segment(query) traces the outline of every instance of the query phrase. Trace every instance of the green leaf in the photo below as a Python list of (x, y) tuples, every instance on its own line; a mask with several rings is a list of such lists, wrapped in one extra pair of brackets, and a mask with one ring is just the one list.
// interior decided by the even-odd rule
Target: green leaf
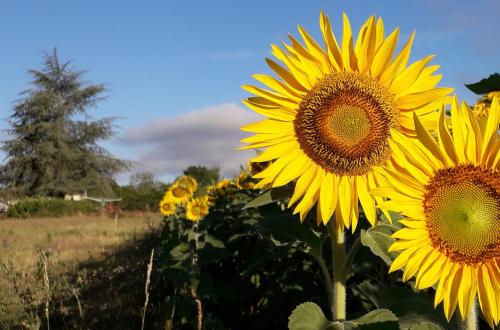
[(444, 328), (434, 323), (430, 322), (421, 322), (410, 327), (409, 330), (443, 330)]
[(287, 186), (281, 187), (273, 188), (263, 193), (248, 203), (243, 207), (243, 210), (248, 208), (257, 207), (269, 204), (275, 202), (279, 200), (283, 200), (292, 196), (294, 190), (293, 187)]
[(221, 248), (221, 249), (225, 248), (225, 246), (223, 242), (221, 240), (217, 239), (213, 236), (206, 234), (204, 237), (204, 241), (209, 244), (216, 248)]
[(412, 328), (410, 327), (423, 322), (432, 322), (446, 328), (447, 323), (442, 312), (434, 309), (433, 298), (423, 293), (415, 292), (405, 287), (381, 285), (375, 285), (367, 281), (355, 286), (360, 292), (372, 301), (377, 308), (383, 308), (391, 310), (399, 319), (399, 323), (402, 330), (407, 330)]
[(388, 266), (392, 264), (392, 259), (396, 256), (388, 252), (389, 247), (396, 241), (389, 235), (380, 231), (373, 229), (366, 230), (368, 231), (362, 230), (361, 233), (361, 243), (365, 246), (369, 248), (373, 253), (384, 260)]
[[(271, 239), (275, 245), (279, 246), (300, 243), (307, 245), (307, 249), (301, 249), (308, 253), (311, 250), (318, 255), (321, 255), (321, 247), (324, 237), (319, 233), (315, 231), (306, 224), (300, 222), (297, 217), (286, 215), (279, 215), (281, 216), (266, 217), (258, 222), (257, 229), (260, 231), (271, 235)], [(301, 246), (295, 246), (299, 248)]]
[(310, 330), (343, 329), (334, 327), (340, 324), (338, 322), (332, 322), (327, 319), (324, 314), (320, 307), (316, 304), (311, 302), (306, 302), (296, 307), (295, 309), (289, 317), (288, 329), (293, 330)]
[(357, 319), (350, 321), (358, 325), (360, 330), (378, 330), (382, 329), (387, 330), (399, 330), (398, 319), (390, 310), (386, 309), (378, 309), (368, 313)]
[(487, 78), (485, 78), (478, 82), (470, 84), (465, 84), (466, 87), (470, 90), (476, 94), (486, 94), (490, 92), (496, 91), (500, 91), (500, 74), (496, 73), (493, 74), (492, 74)]

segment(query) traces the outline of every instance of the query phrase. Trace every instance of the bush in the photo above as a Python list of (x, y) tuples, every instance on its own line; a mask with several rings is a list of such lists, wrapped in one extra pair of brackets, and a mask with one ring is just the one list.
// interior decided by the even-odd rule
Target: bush
[(14, 218), (43, 217), (55, 217), (79, 213), (88, 214), (96, 211), (99, 207), (96, 203), (88, 200), (82, 201), (74, 201), (57, 198), (38, 197), (36, 198), (28, 198), (20, 200), (8, 208), (7, 215)]
[(121, 209), (128, 211), (145, 211), (150, 210), (157, 211), (160, 200), (162, 199), (166, 189), (166, 185), (162, 184), (158, 184), (153, 186), (147, 187), (137, 187), (132, 185), (124, 186), (120, 188), (120, 196), (122, 199), (118, 204)]

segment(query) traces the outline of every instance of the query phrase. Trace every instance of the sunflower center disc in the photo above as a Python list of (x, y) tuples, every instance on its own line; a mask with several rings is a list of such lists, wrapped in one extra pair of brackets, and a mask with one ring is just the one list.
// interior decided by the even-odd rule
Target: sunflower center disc
[(427, 227), (434, 246), (454, 261), (472, 264), (479, 263), (500, 256), (500, 178), (498, 174), (486, 169), (471, 165), (462, 165), (452, 168), (439, 170), (427, 186), (427, 192), (424, 199), (425, 212), (427, 219)]
[(388, 140), (391, 128), (399, 128), (399, 111), (395, 103), (393, 95), (375, 79), (357, 72), (339, 72), (325, 76), (302, 100), (294, 123), (295, 133), (302, 150), (313, 160), (326, 171), (340, 175), (362, 175), (368, 172), (372, 166), (384, 164), (390, 155)]
[(195, 205), (192, 209), (192, 213), (197, 216), (200, 215), (201, 211), (200, 207), (196, 206)]

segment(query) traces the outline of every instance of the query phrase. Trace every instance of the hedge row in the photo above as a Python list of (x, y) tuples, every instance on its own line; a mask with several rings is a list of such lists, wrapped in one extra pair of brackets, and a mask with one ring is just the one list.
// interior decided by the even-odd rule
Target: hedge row
[(9, 206), (7, 213), (8, 217), (18, 218), (41, 217), (55, 217), (80, 213), (86, 214), (94, 212), (99, 209), (99, 204), (88, 200), (82, 201), (76, 201), (66, 200), (59, 198), (53, 198), (39, 197), (37, 198), (28, 198), (20, 200), (14, 204)]

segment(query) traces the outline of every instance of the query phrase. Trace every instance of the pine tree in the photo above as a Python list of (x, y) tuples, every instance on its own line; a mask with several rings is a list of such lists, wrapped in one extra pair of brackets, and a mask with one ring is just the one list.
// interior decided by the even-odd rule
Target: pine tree
[(32, 77), (31, 87), (20, 94), (21, 98), (15, 102), (8, 121), (11, 128), (5, 131), (11, 138), (1, 148), (6, 155), (6, 163), (0, 167), (0, 183), (9, 195), (22, 196), (62, 196), (66, 193), (71, 193), (89, 190), (99, 193), (109, 195), (116, 184), (113, 179), (113, 175), (127, 168), (128, 162), (115, 158), (97, 143), (113, 136), (113, 122), (115, 118), (92, 119), (88, 113), (89, 108), (95, 108), (97, 104), (105, 98), (106, 87), (101, 84), (90, 84), (81, 79), (85, 71), (75, 71), (70, 66), (71, 62), (60, 63), (56, 50), (51, 54), (44, 54), (44, 66), (42, 70), (28, 70), (28, 74)]

